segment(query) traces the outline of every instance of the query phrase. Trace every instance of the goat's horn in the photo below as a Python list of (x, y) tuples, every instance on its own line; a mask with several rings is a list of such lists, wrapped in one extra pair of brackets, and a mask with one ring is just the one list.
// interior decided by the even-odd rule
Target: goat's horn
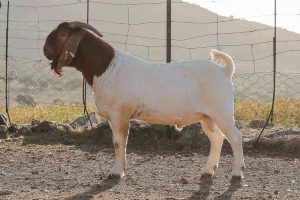
[(82, 22), (74, 21), (76, 22), (71, 22), (70, 25), (71, 28), (78, 28), (83, 27), (81, 28), (86, 28), (92, 31), (96, 34), (101, 37), (103, 37), (103, 35), (96, 29), (90, 25), (86, 23)]

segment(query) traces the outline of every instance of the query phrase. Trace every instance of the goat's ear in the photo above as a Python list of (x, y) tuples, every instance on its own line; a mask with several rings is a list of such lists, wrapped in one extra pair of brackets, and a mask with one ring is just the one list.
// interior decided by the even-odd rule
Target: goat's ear
[(73, 58), (74, 58), (78, 48), (80, 42), (82, 38), (84, 33), (81, 31), (74, 31), (68, 38), (64, 45), (63, 50), (58, 61), (58, 63), (57, 68), (60, 69), (65, 66), (68, 66), (71, 62)]
[(67, 28), (63, 27), (62, 29), (61, 27), (58, 33), (58, 38), (60, 42), (64, 43), (68, 37), (70, 30)]

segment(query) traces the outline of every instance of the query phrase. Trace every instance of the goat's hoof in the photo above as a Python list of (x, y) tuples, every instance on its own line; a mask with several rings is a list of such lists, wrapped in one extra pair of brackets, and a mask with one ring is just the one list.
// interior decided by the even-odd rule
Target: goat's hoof
[(247, 168), (244, 166), (242, 166), (241, 169), (243, 172), (246, 171)]
[(241, 182), (243, 178), (242, 176), (233, 176), (232, 175), (231, 182)]
[(202, 174), (201, 176), (201, 180), (212, 180), (213, 176), (212, 174)]
[(113, 179), (117, 180), (121, 179), (124, 175), (122, 176), (119, 174), (109, 174), (108, 177), (108, 179)]

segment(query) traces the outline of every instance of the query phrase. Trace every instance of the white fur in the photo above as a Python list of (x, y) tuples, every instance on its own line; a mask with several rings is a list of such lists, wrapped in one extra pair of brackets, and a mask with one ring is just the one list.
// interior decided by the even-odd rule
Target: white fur
[(205, 130), (211, 141), (211, 152), (208, 161), (207, 166), (202, 170), (202, 174), (213, 174), (215, 169), (218, 165), (222, 143), (225, 135), (231, 143), (234, 154), (234, 163), (233, 176), (242, 176), (242, 168), (244, 164), (241, 136), (234, 124), (233, 115), (233, 95), (232, 76), (234, 72), (234, 64), (230, 56), (216, 50), (211, 51), (212, 59), (219, 59), (226, 65), (223, 67), (212, 61), (204, 60), (196, 60), (168, 63), (170, 64), (152, 64), (132, 55), (119, 50), (115, 49), (115, 56), (106, 71), (99, 77), (94, 77), (92, 89), (94, 93), (95, 101), (99, 114), (110, 121), (113, 130), (114, 138), (114, 142), (119, 148), (116, 149), (116, 159), (115, 166), (109, 174), (123, 176), (126, 163), (126, 147), (128, 132), (128, 124), (130, 119), (135, 119), (162, 124), (182, 126), (199, 121), (203, 124), (206, 124)]

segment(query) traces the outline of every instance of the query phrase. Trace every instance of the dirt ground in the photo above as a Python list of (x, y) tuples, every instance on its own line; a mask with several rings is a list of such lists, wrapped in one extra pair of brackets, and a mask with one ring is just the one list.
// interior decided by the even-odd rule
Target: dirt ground
[(198, 148), (186, 146), (176, 147), (174, 142), (162, 139), (158, 141), (146, 142), (147, 138), (140, 138), (140, 142), (129, 140), (127, 155), (128, 164), (125, 177), (120, 180), (113, 180), (107, 179), (107, 174), (113, 165), (114, 153), (112, 145), (106, 142), (101, 141), (101, 137), (97, 137), (95, 133), (82, 136), (79, 134), (67, 134), (55, 131), (40, 133), (33, 133), (6, 139), (0, 139), (0, 199), (67, 199), (71, 200), (80, 199), (161, 199), (169, 200), (186, 199), (300, 199), (300, 154), (298, 149), (254, 147), (248, 144), (244, 145), (245, 160), (246, 164), (245, 178), (240, 182), (231, 182), (232, 154), (229, 144), (225, 144), (223, 148), (219, 167), (213, 180), (200, 180), (200, 170), (205, 165), (209, 150), (209, 143), (205, 142)]

